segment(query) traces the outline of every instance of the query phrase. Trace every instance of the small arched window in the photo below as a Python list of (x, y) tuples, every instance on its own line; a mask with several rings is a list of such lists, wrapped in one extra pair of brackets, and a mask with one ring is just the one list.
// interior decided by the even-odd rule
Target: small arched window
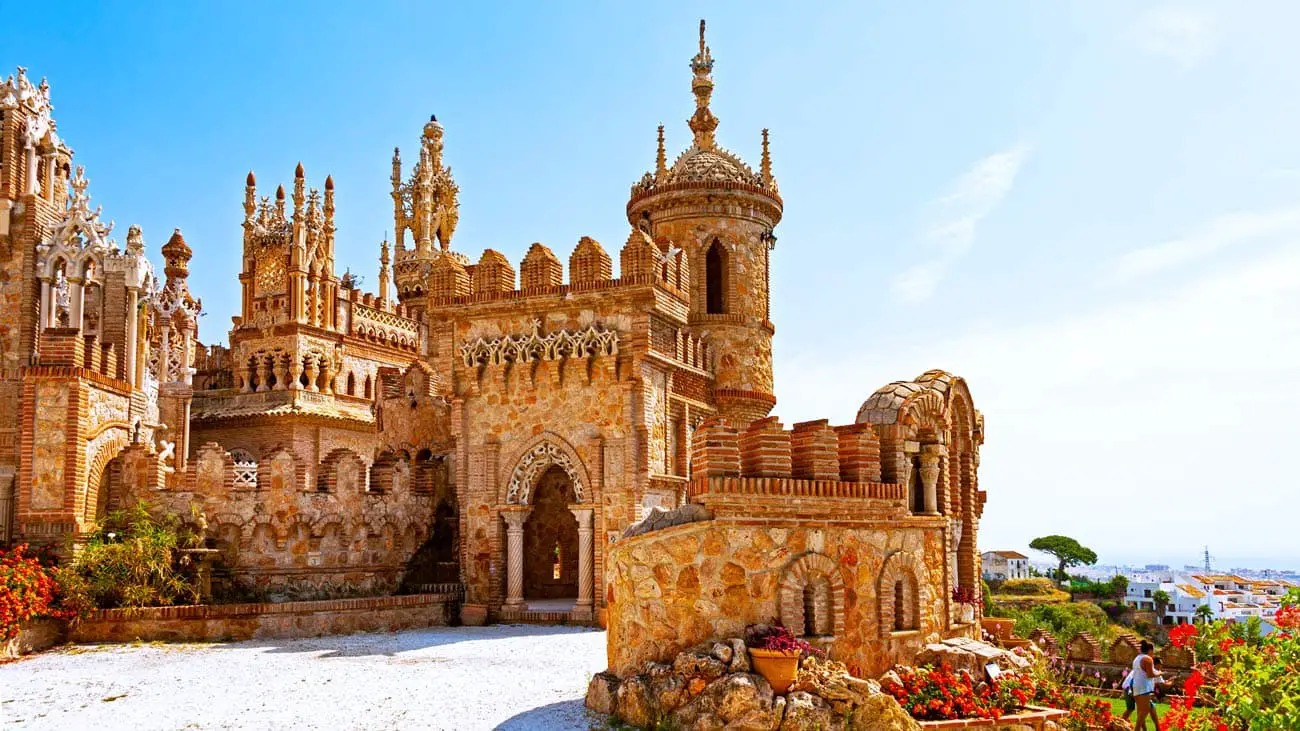
[(807, 637), (819, 637), (833, 634), (831, 623), (832, 600), (829, 582), (824, 577), (808, 582), (803, 591), (804, 613), (804, 628), (803, 635)]
[(352, 396), (356, 396), (356, 382), (355, 375), (351, 372), (349, 372), (347, 377), (346, 388), (347, 395)]
[(902, 579), (895, 581), (894, 590), (894, 631), (904, 631), (910, 629), (907, 613), (906, 590), (905, 583)]
[(706, 255), (706, 314), (725, 314), (726, 265), (726, 254), (720, 241), (715, 238)]
[(365, 398), (372, 398), (372, 382), (371, 378), (368, 373), (364, 382), (364, 394), (363, 394)]

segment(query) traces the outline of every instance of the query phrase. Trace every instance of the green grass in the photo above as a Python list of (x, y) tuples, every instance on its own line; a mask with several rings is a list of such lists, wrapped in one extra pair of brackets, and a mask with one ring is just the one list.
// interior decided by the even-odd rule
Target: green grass
[[(1113, 698), (1093, 696), (1088, 696), (1091, 698), (1097, 698), (1110, 704), (1114, 715), (1119, 716), (1123, 714), (1125, 710), (1125, 701), (1121, 698)], [(1170, 710), (1169, 704), (1165, 702), (1156, 702), (1155, 707), (1156, 713), (1161, 717)], [(1136, 711), (1130, 717), (1130, 722), (1136, 718)]]

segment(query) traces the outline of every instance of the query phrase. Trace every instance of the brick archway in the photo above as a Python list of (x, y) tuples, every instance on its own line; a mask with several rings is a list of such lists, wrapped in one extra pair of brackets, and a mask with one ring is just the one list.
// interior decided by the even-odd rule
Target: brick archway
[(925, 579), (927, 575), (920, 559), (914, 553), (897, 550), (886, 556), (877, 585), (877, 597), (879, 604), (879, 629), (881, 638), (889, 638), (893, 633), (901, 631), (924, 631), (921, 609), (929, 603), (930, 588)]
[(533, 489), (542, 475), (554, 466), (564, 471), (571, 480), (575, 501), (579, 503), (588, 502), (587, 492), (591, 484), (582, 461), (569, 443), (553, 433), (544, 433), (528, 444), (510, 464), (514, 465), (506, 484), (506, 504), (529, 505)]
[(779, 604), (781, 623), (798, 636), (814, 636), (823, 637), (840, 635), (844, 629), (845, 585), (835, 562), (824, 554), (809, 552), (792, 561), (787, 567), (782, 578)]

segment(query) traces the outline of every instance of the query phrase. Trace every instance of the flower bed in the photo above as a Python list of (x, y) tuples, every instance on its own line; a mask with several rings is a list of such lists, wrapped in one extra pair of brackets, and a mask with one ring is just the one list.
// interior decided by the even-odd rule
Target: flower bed
[(1257, 625), (1222, 621), (1201, 625), (1184, 625), (1170, 632), (1171, 643), (1180, 650), (1194, 650), (1200, 660), (1184, 682), (1182, 699), (1171, 703), (1171, 710), (1162, 717), (1160, 729), (1186, 731), (1216, 731), (1232, 729), (1300, 729), (1300, 657), (1300, 590), (1291, 589), (1272, 621), (1277, 630), (1264, 636)]
[(996, 681), (979, 681), (968, 672), (955, 672), (946, 666), (938, 668), (898, 668), (893, 677), (882, 681), (882, 690), (895, 698), (910, 715), (928, 727), (943, 728), (967, 727), (996, 728), (1016, 726), (1038, 728), (1049, 719), (1068, 729), (1108, 728), (1114, 721), (1109, 704), (1103, 700), (1077, 695), (1063, 689), (1050, 680), (1050, 675), (1040, 665), (1035, 672), (1003, 672)]
[(35, 557), (27, 555), (27, 545), (20, 545), (7, 552), (0, 552), (0, 641), (8, 648), (10, 642), (17, 639), (21, 631), (35, 619), (46, 617), (57, 619), (71, 619), (75, 613), (62, 607), (60, 588), (51, 569)]

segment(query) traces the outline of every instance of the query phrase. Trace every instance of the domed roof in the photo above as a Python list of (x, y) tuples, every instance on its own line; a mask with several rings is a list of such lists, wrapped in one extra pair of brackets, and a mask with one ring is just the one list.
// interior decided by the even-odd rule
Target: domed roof
[(725, 150), (718, 148), (711, 150), (693, 146), (682, 153), (666, 174), (663, 183), (667, 184), (693, 182), (733, 182), (754, 184), (759, 182), (751, 168), (738, 158)]

